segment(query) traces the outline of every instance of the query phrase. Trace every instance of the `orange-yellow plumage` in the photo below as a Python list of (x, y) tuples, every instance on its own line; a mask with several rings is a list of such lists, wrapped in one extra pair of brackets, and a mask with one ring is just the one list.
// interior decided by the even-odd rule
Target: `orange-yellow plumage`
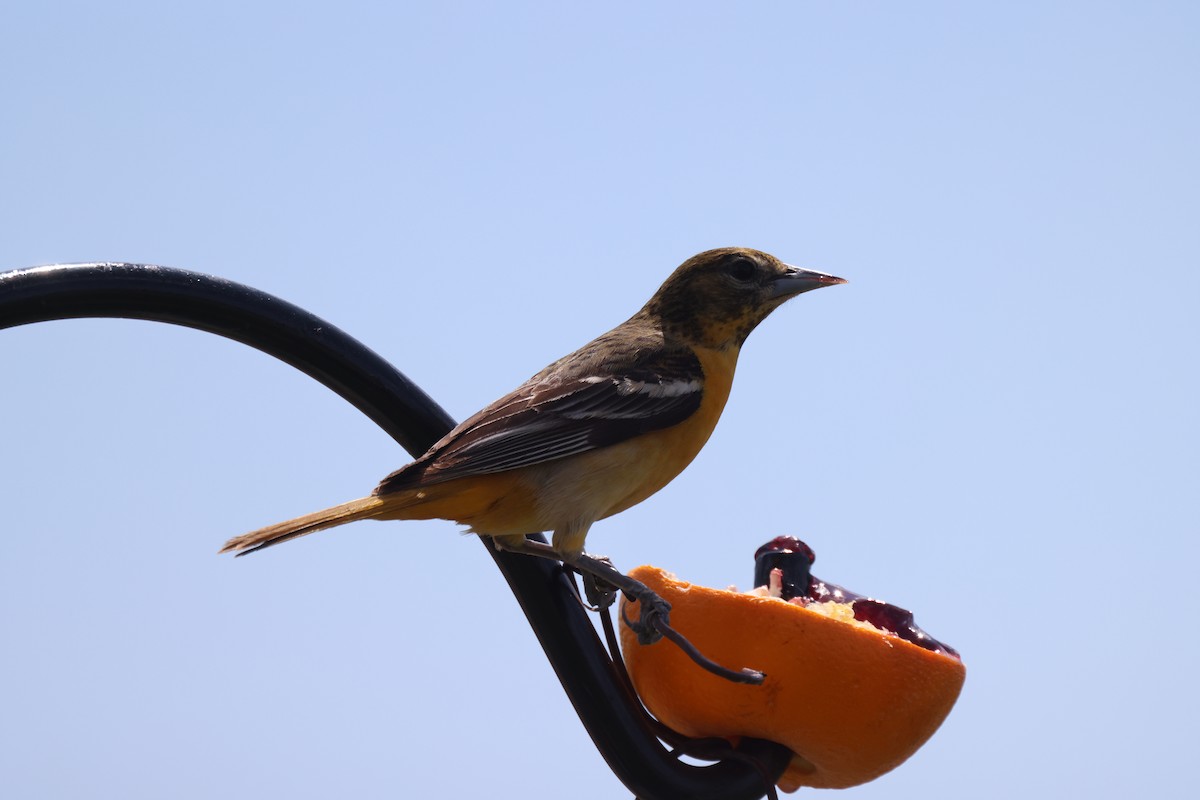
[(519, 548), (526, 534), (553, 531), (553, 549), (567, 561), (579, 557), (591, 524), (641, 502), (668, 484), (694, 459), (713, 431), (727, 401), (740, 348), (746, 337), (770, 312), (795, 294), (844, 281), (824, 274), (794, 268), (765, 253), (740, 247), (703, 252), (681, 265), (637, 314), (576, 352), (552, 364), (514, 391), (462, 423), (420, 458), (384, 479), (371, 497), (252, 532), (228, 541), (223, 551), (249, 551), (357, 519), (448, 519)]

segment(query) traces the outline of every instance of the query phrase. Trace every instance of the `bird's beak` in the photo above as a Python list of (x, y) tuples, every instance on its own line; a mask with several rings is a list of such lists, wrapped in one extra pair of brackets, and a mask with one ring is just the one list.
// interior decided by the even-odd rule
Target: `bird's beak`
[(785, 298), (826, 286), (847, 283), (845, 279), (817, 271), (803, 269), (789, 265), (785, 265), (788, 271), (774, 280), (772, 286), (772, 299)]

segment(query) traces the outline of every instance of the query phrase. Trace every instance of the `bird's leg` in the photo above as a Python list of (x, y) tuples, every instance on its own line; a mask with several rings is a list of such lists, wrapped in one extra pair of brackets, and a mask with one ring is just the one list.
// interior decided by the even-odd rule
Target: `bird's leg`
[(639, 603), (640, 613), (638, 622), (625, 621), (636, 634), (640, 644), (652, 644), (663, 637), (663, 633), (659, 628), (659, 621), (663, 627), (669, 627), (669, 617), (670, 605), (644, 584), (626, 575), (615, 568), (609, 559), (593, 557), (583, 553), (573, 554), (562, 554), (546, 543), (527, 539), (517, 540), (511, 537), (493, 538), (494, 545), (499, 549), (522, 553), (561, 562), (583, 574), (591, 575), (599, 581), (613, 587)]
[(624, 593), (631, 600), (636, 600), (641, 612), (636, 622), (626, 619), (625, 623), (637, 634), (638, 644), (653, 644), (663, 637), (660, 627), (670, 627), (671, 604), (664, 600), (645, 584), (630, 577), (612, 565), (612, 561), (605, 558), (596, 558), (586, 553), (560, 553), (544, 542), (524, 539), (519, 542), (512, 537), (491, 540), (497, 548), (561, 562), (582, 575), (590, 575), (598, 581)]
[(638, 601), (640, 611), (638, 620), (634, 622), (621, 615), (625, 622), (637, 636), (639, 644), (646, 645), (651, 644), (662, 638), (667, 630), (671, 630), (669, 620), (670, 604), (644, 584), (618, 571), (607, 557), (595, 557), (583, 553), (573, 556), (558, 555), (564, 563), (582, 574), (590, 575), (600, 583), (605, 584), (625, 594), (628, 599)]
[(746, 668), (736, 671), (720, 665), (705, 656), (685, 637), (670, 626), (669, 617), (671, 606), (649, 587), (617, 570), (608, 558), (591, 556), (581, 553), (572, 555), (560, 553), (544, 542), (525, 539), (518, 543), (514, 538), (493, 538), (494, 547), (558, 561), (582, 574), (587, 575), (622, 592), (630, 599), (638, 601), (640, 612), (638, 621), (629, 620), (622, 612), (622, 621), (635, 632), (640, 645), (653, 644), (665, 636), (701, 667), (719, 676), (738, 683), (761, 684), (765, 676), (759, 671)]

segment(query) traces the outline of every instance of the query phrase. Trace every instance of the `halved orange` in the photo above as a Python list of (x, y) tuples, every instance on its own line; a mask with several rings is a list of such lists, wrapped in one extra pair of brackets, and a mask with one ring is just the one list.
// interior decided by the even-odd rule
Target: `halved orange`
[[(763, 685), (736, 684), (702, 669), (669, 640), (641, 646), (627, 625), (620, 625), (623, 655), (634, 686), (649, 711), (670, 728), (688, 737), (756, 737), (786, 745), (796, 755), (777, 785), (788, 793), (802, 786), (842, 788), (870, 781), (903, 763), (936, 731), (956, 701), (966, 676), (962, 661), (953, 655), (924, 648), (864, 624), (840, 620), (782, 599), (691, 585), (656, 567), (642, 566), (629, 573), (671, 603), (670, 623), (708, 657), (730, 668), (752, 667), (767, 673)], [(629, 619), (637, 619), (637, 602), (621, 604)]]

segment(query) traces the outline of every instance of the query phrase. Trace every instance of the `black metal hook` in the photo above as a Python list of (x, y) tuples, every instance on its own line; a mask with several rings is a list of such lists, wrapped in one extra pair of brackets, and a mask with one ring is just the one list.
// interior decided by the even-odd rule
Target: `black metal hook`
[[(415, 457), (455, 425), (453, 419), (409, 379), (359, 341), (308, 312), (271, 295), (225, 279), (179, 269), (131, 263), (96, 263), (41, 267), (0, 273), (0, 329), (34, 322), (91, 317), (133, 318), (187, 326), (233, 339), (284, 361), (330, 388), (370, 418)], [(736, 756), (702, 766), (682, 762), (662, 745), (642, 707), (625, 682), (577, 598), (574, 583), (559, 566), (544, 560), (495, 550), (483, 542), (507, 580), (586, 729), (616, 776), (642, 800), (753, 800), (774, 789), (768, 781), (781, 775), (792, 754), (779, 744), (743, 739)]]

